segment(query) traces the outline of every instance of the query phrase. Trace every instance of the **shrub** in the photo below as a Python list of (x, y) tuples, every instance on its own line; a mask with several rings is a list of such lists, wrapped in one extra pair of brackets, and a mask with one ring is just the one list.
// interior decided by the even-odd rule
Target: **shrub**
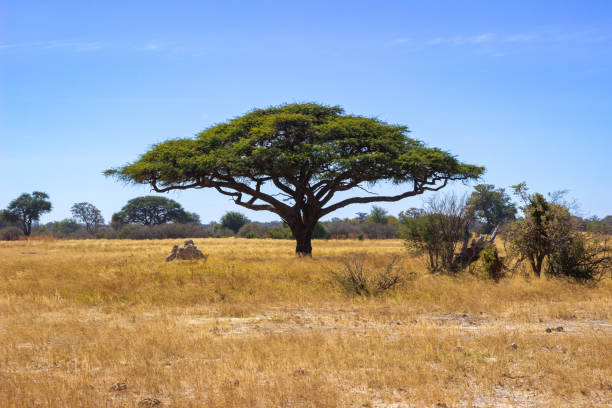
[(487, 244), (483, 249), (480, 254), (481, 263), (483, 268), (484, 272), (488, 278), (492, 279), (497, 282), (504, 276), (504, 265), (503, 258), (499, 257), (498, 250), (494, 244)]
[(64, 219), (64, 220), (51, 223), (47, 224), (47, 230), (53, 235), (57, 237), (67, 237), (77, 232), (82, 228), (80, 224), (75, 220), (73, 219)]
[(18, 240), (23, 234), (22, 230), (16, 227), (12, 226), (8, 226), (1, 229), (0, 230), (0, 240), (9, 241)]
[(344, 268), (338, 271), (330, 271), (331, 276), (341, 285), (346, 292), (362, 296), (377, 296), (388, 290), (392, 289), (402, 282), (402, 270), (397, 264), (400, 258), (396, 256), (381, 270), (377, 270), (366, 268), (367, 254), (358, 254), (344, 261)]
[(315, 226), (313, 230), (313, 234), (312, 238), (317, 239), (329, 239), (330, 237), (330, 233), (328, 230), (322, 223), (318, 222)]
[(256, 222), (251, 222), (242, 226), (238, 232), (237, 235), (241, 237), (248, 238), (260, 238), (265, 236), (267, 231), (268, 231), (274, 227), (269, 224), (267, 224)]
[(441, 198), (432, 198), (427, 202), (424, 211), (411, 211), (404, 213), (400, 213), (400, 218), (403, 225), (403, 235), (406, 241), (406, 246), (409, 251), (415, 254), (427, 253), (430, 272), (452, 271), (454, 256), (458, 245), (468, 239), (469, 235), (468, 228), (471, 221), (471, 216), (466, 207), (465, 198), (458, 198), (454, 195), (448, 195)]
[(266, 236), (267, 238), (278, 239), (293, 239), (293, 235), (289, 227), (276, 227), (271, 229), (266, 232)]
[(584, 235), (576, 235), (571, 240), (569, 244), (560, 248), (556, 248), (550, 255), (547, 269), (547, 274), (551, 276), (561, 276), (568, 277), (580, 282), (584, 282), (592, 280), (599, 280), (608, 273), (612, 272), (612, 258), (607, 241), (600, 242), (598, 239), (594, 239), (590, 243)]

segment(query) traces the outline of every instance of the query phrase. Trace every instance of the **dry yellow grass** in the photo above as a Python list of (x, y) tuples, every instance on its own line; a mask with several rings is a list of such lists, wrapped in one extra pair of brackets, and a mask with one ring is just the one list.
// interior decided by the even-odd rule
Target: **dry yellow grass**
[[(340, 268), (344, 260), (367, 251), (371, 269), (381, 268), (395, 255), (404, 253), (401, 241), (314, 241), (314, 259), (295, 259), (291, 241), (223, 239), (199, 239), (194, 242), (210, 256), (207, 262), (163, 262), (175, 241), (36, 241), (0, 242), (0, 407), (137, 406), (144, 398), (155, 398), (165, 406), (255, 407), (298, 406), (413, 407), (612, 406), (612, 285), (609, 281), (590, 288), (556, 280), (513, 278), (496, 284), (466, 276), (456, 278), (427, 275), (420, 259), (402, 258), (403, 271), (414, 272), (401, 286), (378, 297), (358, 297), (345, 293), (328, 271)], [(547, 333), (546, 329), (562, 326), (564, 331)]]

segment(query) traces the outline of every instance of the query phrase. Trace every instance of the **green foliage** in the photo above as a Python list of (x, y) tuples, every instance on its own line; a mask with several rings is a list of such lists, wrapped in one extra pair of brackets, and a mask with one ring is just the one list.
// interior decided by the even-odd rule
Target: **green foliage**
[(249, 222), (240, 228), (237, 234), (238, 236), (246, 238), (261, 238), (265, 237), (267, 231), (275, 227), (266, 224), (257, 222)]
[(250, 222), (248, 218), (242, 214), (238, 212), (227, 212), (221, 219), (221, 226), (229, 229), (236, 233), (246, 224)]
[(23, 235), (22, 230), (16, 227), (12, 226), (8, 226), (1, 229), (0, 230), (0, 240), (9, 241), (17, 240)]
[(387, 224), (388, 222), (388, 212), (381, 207), (375, 206), (373, 206), (367, 219), (367, 222), (379, 224)]
[(122, 208), (120, 212), (114, 214), (112, 218), (111, 225), (116, 228), (126, 224), (156, 225), (168, 223), (199, 223), (199, 215), (185, 211), (179, 203), (173, 200), (164, 197), (156, 196), (145, 196), (132, 199)]
[(467, 203), (468, 210), (472, 213), (473, 217), (478, 221), (486, 224), (486, 229), (484, 232), (488, 234), (492, 232), (495, 227), (500, 225), (507, 221), (514, 219), (517, 211), (515, 204), (511, 202), (511, 198), (505, 192), (504, 188), (495, 189), (495, 186), (487, 184), (480, 184), (475, 186), (473, 191)]
[(612, 273), (612, 260), (611, 249), (607, 241), (597, 238), (593, 239), (590, 243), (585, 235), (579, 234), (575, 234), (571, 239), (567, 245), (554, 249), (550, 255), (547, 270), (547, 274), (551, 276), (562, 276), (571, 278), (577, 281), (583, 282), (600, 279), (607, 274)]
[[(306, 103), (284, 105), (255, 110), (224, 123), (217, 124), (199, 133), (195, 139), (170, 140), (156, 145), (134, 162), (120, 168), (108, 170), (104, 173), (126, 181), (151, 185), (157, 192), (190, 188), (213, 188), (233, 198), (235, 203), (249, 209), (270, 211), (279, 215), (288, 224), (298, 240), (297, 251), (308, 250), (313, 228), (321, 217), (350, 204), (395, 201), (443, 187), (448, 181), (476, 179), (484, 172), (482, 167), (461, 163), (453, 155), (440, 149), (426, 147), (423, 142), (408, 137), (409, 132), (406, 126), (388, 124), (377, 119), (347, 114), (339, 107)], [(380, 181), (409, 185), (409, 190), (394, 196), (349, 197), (335, 202), (331, 200), (335, 194)], [(279, 194), (265, 193), (267, 185), (278, 189)]]
[(526, 185), (522, 183), (514, 187), (517, 194), (522, 198), (525, 203), (521, 208), (525, 217), (512, 223), (506, 233), (506, 239), (510, 246), (511, 255), (527, 260), (536, 276), (540, 276), (544, 266), (544, 261), (556, 250), (567, 247), (571, 242), (575, 230), (571, 216), (567, 208), (561, 205), (548, 202), (543, 195), (538, 193), (528, 194)]
[(278, 239), (294, 239), (291, 229), (286, 226), (281, 226), (283, 227), (276, 227), (271, 229), (266, 232), (266, 236), (267, 238)]
[(83, 223), (89, 233), (94, 234), (104, 223), (104, 219), (102, 216), (100, 211), (93, 205), (84, 201), (79, 203), (75, 203), (71, 208), (71, 212), (75, 218)]
[(492, 279), (497, 282), (504, 276), (504, 263), (503, 259), (499, 256), (497, 248), (494, 244), (487, 244), (483, 249), (480, 254), (480, 258), (481, 262), (484, 272), (488, 278)]
[(319, 222), (314, 226), (312, 237), (315, 239), (326, 239), (330, 238), (330, 234), (326, 227), (321, 223)]
[(81, 229), (81, 225), (77, 221), (73, 219), (64, 219), (64, 220), (52, 223), (48, 225), (46, 229), (53, 235), (57, 237), (66, 237), (73, 234)]
[(10, 202), (7, 208), (3, 213), (3, 218), (8, 221), (16, 224), (20, 226), (24, 234), (28, 237), (31, 233), (32, 222), (39, 220), (41, 215), (51, 211), (52, 205), (48, 200), (49, 196), (43, 192), (34, 192), (31, 194), (24, 193), (14, 200)]

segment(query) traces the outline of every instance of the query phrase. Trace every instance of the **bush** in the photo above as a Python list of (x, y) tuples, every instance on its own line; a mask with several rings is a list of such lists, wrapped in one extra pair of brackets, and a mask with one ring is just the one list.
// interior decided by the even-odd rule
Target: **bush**
[(313, 235), (312, 238), (317, 239), (329, 239), (330, 237), (330, 233), (328, 230), (322, 223), (318, 222), (315, 226), (313, 231)]
[(8, 241), (12, 241), (20, 239), (20, 238), (23, 234), (22, 230), (16, 227), (12, 226), (8, 226), (1, 229), (0, 230), (0, 240)]
[(576, 235), (571, 240), (569, 244), (560, 248), (556, 248), (550, 255), (547, 270), (547, 274), (551, 276), (568, 277), (580, 282), (584, 282), (594, 280), (599, 280), (608, 273), (612, 272), (612, 257), (610, 253), (610, 249), (606, 240), (601, 242), (596, 238), (590, 243), (584, 235)]
[(381, 270), (375, 270), (366, 268), (367, 254), (358, 254), (344, 261), (344, 269), (337, 271), (330, 271), (331, 276), (341, 285), (346, 292), (362, 296), (379, 295), (388, 290), (392, 289), (402, 282), (402, 270), (397, 264), (400, 258), (396, 256)]
[(260, 238), (264, 237), (269, 230), (273, 228), (273, 225), (256, 222), (251, 222), (242, 226), (238, 232), (237, 235), (241, 237), (248, 238)]
[(442, 197), (434, 197), (427, 202), (424, 210), (400, 213), (400, 218), (403, 225), (403, 235), (407, 249), (414, 254), (427, 254), (430, 272), (453, 272), (453, 263), (456, 250), (459, 244), (466, 241), (469, 237), (468, 227), (471, 221), (471, 216), (466, 206), (465, 198), (458, 198), (454, 195), (449, 195)]
[(487, 244), (483, 249), (480, 254), (481, 263), (483, 268), (484, 272), (488, 278), (492, 279), (497, 282), (504, 277), (504, 265), (503, 258), (499, 257), (498, 250), (494, 244)]
[(293, 239), (293, 235), (289, 227), (276, 227), (267, 231), (266, 236), (267, 238), (278, 239)]

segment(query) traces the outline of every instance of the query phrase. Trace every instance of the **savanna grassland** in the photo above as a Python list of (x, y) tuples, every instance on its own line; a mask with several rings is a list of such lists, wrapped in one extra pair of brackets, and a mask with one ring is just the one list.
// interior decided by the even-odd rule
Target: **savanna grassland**
[[(612, 406), (612, 285), (608, 280), (591, 287), (560, 280), (536, 279), (518, 276), (496, 283), (464, 274), (457, 277), (428, 275), (423, 260), (407, 257), (401, 240), (353, 241), (314, 241), (314, 258), (295, 258), (292, 240), (196, 239), (195, 244), (210, 256), (207, 261), (163, 262), (176, 240), (139, 241), (99, 240), (35, 240), (0, 243), (0, 407), (115, 407), (148, 406), (205, 407), (339, 407), (541, 407)], [(366, 271), (382, 271), (395, 255), (403, 256), (396, 265), (403, 279), (399, 286), (374, 296), (358, 296), (347, 292), (330, 271), (342, 271), (343, 263), (367, 252)]]

